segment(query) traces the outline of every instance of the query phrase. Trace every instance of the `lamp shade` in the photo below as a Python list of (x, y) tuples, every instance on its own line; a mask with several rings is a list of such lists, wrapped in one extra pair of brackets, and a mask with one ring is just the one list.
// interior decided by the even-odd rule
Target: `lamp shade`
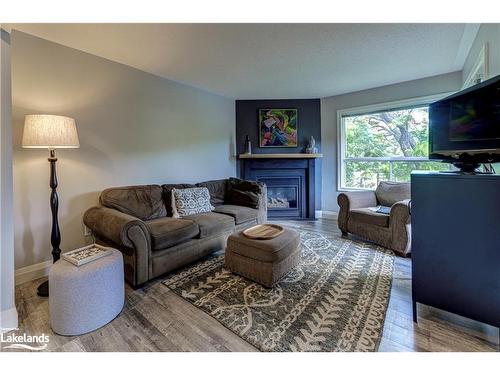
[(25, 119), (22, 143), (22, 147), (27, 148), (47, 148), (51, 149), (60, 148), (79, 148), (79, 142), (75, 120), (69, 117), (54, 115), (37, 114), (33, 115), (26, 115)]

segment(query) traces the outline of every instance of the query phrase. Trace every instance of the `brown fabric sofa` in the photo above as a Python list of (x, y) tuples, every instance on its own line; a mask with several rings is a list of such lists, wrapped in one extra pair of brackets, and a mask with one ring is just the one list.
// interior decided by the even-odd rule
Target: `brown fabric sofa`
[[(343, 235), (351, 233), (390, 249), (405, 257), (411, 250), (411, 227), (410, 204), (410, 183), (380, 182), (375, 191), (362, 191), (344, 192), (338, 195), (338, 203), (340, 207), (338, 218), (338, 225)], [(378, 206), (390, 207), (390, 214), (376, 212)]]
[[(213, 252), (224, 248), (227, 237), (236, 230), (244, 229), (267, 220), (267, 190), (264, 184), (249, 181), (242, 185), (252, 189), (256, 202), (255, 208), (227, 202), (226, 198), (231, 189), (233, 178), (203, 182), (195, 185), (187, 184), (177, 184), (130, 186), (105, 189), (100, 196), (100, 205), (87, 210), (84, 216), (84, 224), (91, 229), (98, 243), (119, 249), (123, 253), (125, 266), (125, 278), (132, 286), (137, 287), (150, 280), (194, 261)], [(208, 187), (211, 197), (211, 203), (216, 209), (212, 212), (186, 216), (181, 218), (172, 218), (171, 194), (172, 188), (196, 187)]]

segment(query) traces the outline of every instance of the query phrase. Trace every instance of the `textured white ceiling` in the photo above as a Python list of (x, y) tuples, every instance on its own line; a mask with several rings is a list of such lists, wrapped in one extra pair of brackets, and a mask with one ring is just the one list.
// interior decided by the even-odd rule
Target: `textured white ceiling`
[(269, 98), (302, 98), (323, 97), (375, 87), (461, 70), (478, 28), (473, 24), (211, 24), (12, 24), (12, 28), (161, 76), (236, 99)]

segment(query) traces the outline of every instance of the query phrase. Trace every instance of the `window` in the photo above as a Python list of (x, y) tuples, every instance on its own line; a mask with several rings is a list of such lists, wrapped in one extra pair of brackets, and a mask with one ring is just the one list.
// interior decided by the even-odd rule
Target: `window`
[(379, 181), (386, 180), (405, 182), (410, 181), (411, 170), (442, 170), (448, 168), (446, 164), (429, 161), (428, 156), (428, 104), (444, 96), (440, 95), (418, 100), (405, 101), (355, 109), (338, 111), (339, 133), (339, 190), (346, 189), (375, 189)]

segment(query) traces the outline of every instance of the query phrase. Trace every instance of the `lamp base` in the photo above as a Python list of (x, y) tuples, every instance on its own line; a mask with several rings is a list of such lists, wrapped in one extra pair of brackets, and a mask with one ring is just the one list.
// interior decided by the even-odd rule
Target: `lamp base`
[(48, 280), (39, 285), (37, 292), (38, 296), (43, 297), (48, 297), (49, 295), (49, 285)]

